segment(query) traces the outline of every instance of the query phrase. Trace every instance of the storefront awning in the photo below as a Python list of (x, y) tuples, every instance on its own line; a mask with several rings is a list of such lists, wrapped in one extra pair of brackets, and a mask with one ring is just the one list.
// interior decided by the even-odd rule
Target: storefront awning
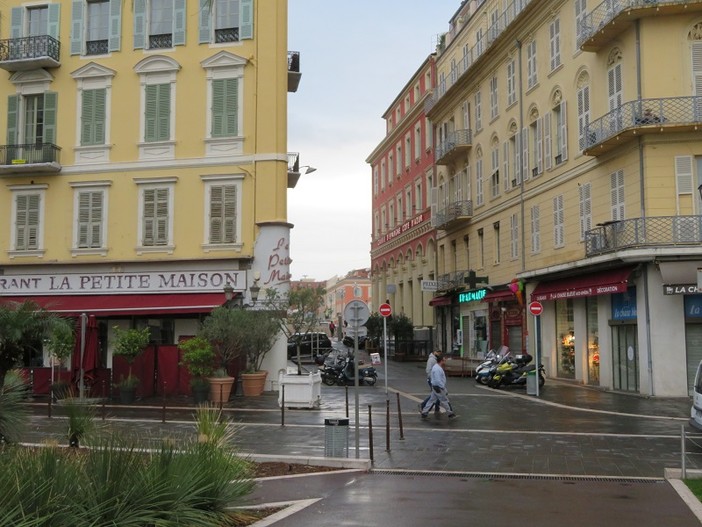
[(441, 295), (433, 298), (429, 301), (429, 305), (433, 307), (447, 306), (452, 304), (453, 299), (452, 295)]
[(78, 315), (82, 312), (99, 316), (157, 315), (197, 313), (209, 313), (214, 307), (221, 306), (225, 301), (224, 293), (164, 294), (145, 294), (139, 295), (133, 294), (111, 295), (67, 295), (63, 296), (55, 295), (18, 297), (10, 296), (0, 298), (0, 302), (20, 302), (29, 300), (50, 311), (67, 315)]
[(495, 290), (497, 291), (492, 291), (486, 294), (482, 301), (485, 302), (492, 302), (516, 300), (515, 294), (510, 290)]
[(572, 298), (578, 298), (623, 292), (627, 290), (629, 277), (633, 270), (632, 266), (558, 280), (539, 283), (531, 294), (531, 301), (545, 301)]

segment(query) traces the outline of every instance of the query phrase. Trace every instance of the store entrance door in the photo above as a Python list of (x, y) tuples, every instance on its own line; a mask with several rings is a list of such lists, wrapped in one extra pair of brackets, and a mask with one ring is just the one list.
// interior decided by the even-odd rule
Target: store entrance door
[(613, 360), (613, 386), (615, 390), (634, 392), (639, 392), (639, 367), (637, 335), (637, 325), (626, 324), (628, 325), (618, 325), (612, 326)]

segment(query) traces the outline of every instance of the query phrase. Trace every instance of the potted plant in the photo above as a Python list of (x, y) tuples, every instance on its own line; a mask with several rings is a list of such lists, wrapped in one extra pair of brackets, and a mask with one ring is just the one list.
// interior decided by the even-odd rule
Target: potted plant
[(263, 391), (268, 372), (261, 368), (266, 355), (274, 345), (279, 333), (279, 323), (273, 312), (263, 310), (245, 311), (244, 317), (248, 329), (244, 343), (244, 347), (246, 355), (246, 371), (242, 375), (242, 388), (245, 396), (259, 396)]
[(201, 336), (197, 336), (180, 343), (178, 346), (183, 352), (181, 364), (187, 368), (191, 375), (190, 385), (192, 390), (195, 403), (199, 404), (207, 401), (210, 388), (210, 384), (208, 377), (212, 376), (214, 372), (216, 364), (216, 355), (212, 345), (208, 340)]
[(134, 361), (143, 351), (149, 343), (150, 339), (150, 331), (149, 327), (145, 327), (140, 330), (136, 329), (131, 329), (123, 330), (118, 327), (114, 327), (116, 337), (113, 352), (113, 356), (123, 356), (128, 363), (129, 367), (129, 372), (127, 377), (122, 377), (116, 385), (120, 391), (120, 398), (123, 403), (128, 404), (133, 402), (136, 388), (139, 383), (139, 378), (132, 374), (132, 366)]

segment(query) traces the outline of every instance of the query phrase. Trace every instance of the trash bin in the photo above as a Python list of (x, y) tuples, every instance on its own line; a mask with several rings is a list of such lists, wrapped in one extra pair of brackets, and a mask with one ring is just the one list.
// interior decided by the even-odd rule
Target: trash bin
[(526, 391), (527, 395), (537, 395), (537, 379), (538, 379), (536, 370), (527, 372), (526, 385)]
[(344, 419), (325, 419), (325, 457), (338, 457), (336, 458), (348, 457), (349, 443), (348, 431), (349, 425), (349, 418)]

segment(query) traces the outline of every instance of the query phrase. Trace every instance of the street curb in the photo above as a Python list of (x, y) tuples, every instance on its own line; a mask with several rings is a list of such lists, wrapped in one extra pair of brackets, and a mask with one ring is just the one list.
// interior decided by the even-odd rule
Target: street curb
[(348, 469), (354, 469), (366, 471), (370, 471), (372, 465), (370, 460), (342, 458), (321, 457), (298, 456), (263, 454), (257, 454), (240, 452), (239, 456), (255, 462), (280, 462), (300, 464), (312, 466), (321, 466)]
[[(683, 501), (690, 509), (702, 524), (702, 502), (692, 492), (682, 480), (682, 470), (674, 468), (666, 468), (664, 472), (664, 476)], [(702, 478), (702, 471), (698, 470), (686, 470), (686, 476), (690, 479), (697, 479)]]

